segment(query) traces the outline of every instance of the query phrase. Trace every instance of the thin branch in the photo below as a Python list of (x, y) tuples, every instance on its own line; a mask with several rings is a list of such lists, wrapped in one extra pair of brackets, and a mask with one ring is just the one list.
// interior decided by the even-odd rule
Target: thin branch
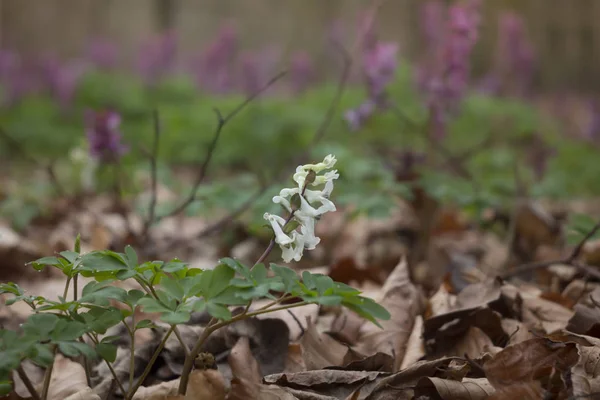
[(525, 188), (521, 179), (518, 163), (513, 164), (515, 184), (516, 185), (515, 202), (509, 222), (505, 246), (506, 244), (507, 252), (506, 257), (502, 266), (502, 271), (507, 270), (510, 264), (517, 234), (517, 225), (519, 213), (523, 198), (525, 195)]
[(600, 271), (597, 270), (585, 264), (576, 261), (585, 245), (600, 229), (600, 220), (578, 243), (567, 257), (561, 259), (537, 262), (525, 264), (506, 272), (501, 275), (503, 279), (540, 269), (547, 268), (553, 265), (560, 264), (570, 265), (591, 276), (597, 279), (600, 279)]
[(224, 126), (247, 106), (255, 99), (286, 74), (288, 71), (282, 71), (270, 80), (260, 89), (248, 97), (227, 115), (223, 116), (219, 109), (215, 108), (214, 111), (217, 117), (217, 124), (213, 138), (207, 150), (204, 161), (200, 168), (193, 187), (188, 196), (180, 205), (176, 207), (167, 214), (155, 219), (158, 220), (165, 218), (171, 217), (180, 213), (192, 203), (196, 200), (197, 192), (206, 175), (208, 167), (212, 158), (222, 132)]
[(159, 113), (157, 109), (152, 112), (154, 138), (153, 140), (152, 151), (149, 158), (150, 162), (151, 176), (151, 196), (149, 206), (148, 215), (146, 219), (142, 233), (142, 237), (144, 240), (147, 236), (150, 228), (155, 218), (157, 199), (157, 162), (159, 147), (161, 133), (161, 129)]
[(173, 331), (173, 325), (167, 332), (157, 348), (153, 354), (142, 374), (134, 386), (130, 390), (125, 397), (127, 400), (131, 400), (136, 392), (142, 384), (148, 375), (157, 358), (164, 347), (169, 337)]
[[(113, 377), (114, 383), (115, 381), (117, 385), (123, 394), (124, 396), (126, 392), (123, 386), (116, 373), (116, 372), (111, 364), (111, 363), (106, 360), (104, 360), (110, 372)], [(98, 338), (93, 334), (87, 333), (86, 335), (88, 336), (93, 343), (97, 345), (99, 342)]]
[(20, 378), (23, 382), (30, 394), (33, 400), (40, 400), (40, 397), (32, 383), (21, 365), (19, 365), (19, 366), (16, 370)]
[(226, 321), (216, 322), (217, 320), (213, 317), (202, 333), (191, 352), (190, 357), (186, 357), (181, 375), (178, 393), (185, 396), (189, 380), (189, 376), (192, 370), (194, 361), (202, 349), (202, 347), (207, 338), (215, 331), (223, 327), (231, 324), (240, 320), (267, 313), (303, 306), (310, 303), (304, 301), (302, 302), (290, 304), (271, 309), (259, 310), (245, 314), (244, 313), (237, 315)]
[(0, 127), (0, 137), (10, 145), (16, 152), (20, 153), (22, 157), (33, 164), (39, 168), (44, 170), (52, 183), (57, 195), (61, 195), (65, 194), (65, 190), (59, 182), (55, 172), (53, 163), (44, 164), (34, 157), (30, 155), (19, 141), (15, 139), (2, 127)]

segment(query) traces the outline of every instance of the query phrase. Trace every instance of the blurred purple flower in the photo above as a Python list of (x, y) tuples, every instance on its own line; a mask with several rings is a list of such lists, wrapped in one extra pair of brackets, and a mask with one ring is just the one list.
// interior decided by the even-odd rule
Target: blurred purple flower
[(209, 46), (202, 56), (196, 71), (196, 75), (199, 86), (207, 89), (215, 93), (225, 93), (231, 90), (233, 85), (233, 69), (238, 50), (238, 32), (232, 24), (227, 24), (220, 29), (217, 36)]
[(376, 103), (370, 99), (366, 99), (361, 105), (354, 109), (351, 109), (345, 112), (344, 117), (349, 126), (350, 130), (355, 131), (359, 131), (368, 120), (375, 112), (377, 107)]
[[(440, 45), (431, 47), (432, 53), (425, 58), (425, 63), (418, 68), (416, 78), (419, 88), (426, 97), (427, 106), (430, 111), (432, 135), (440, 139), (446, 135), (446, 125), (449, 115), (456, 112), (467, 89), (469, 81), (471, 52), (478, 38), (478, 28), (480, 21), (480, 1), (472, 0), (472, 1), (455, 4), (449, 8), (446, 21), (442, 24), (443, 34)], [(432, 7), (426, 3), (424, 7)], [(431, 34), (425, 31), (425, 36)]]
[(504, 69), (503, 74), (505, 78), (516, 83), (518, 87), (516, 91), (520, 95), (527, 95), (530, 91), (535, 70), (535, 56), (533, 47), (527, 35), (524, 22), (521, 16), (513, 12), (506, 12), (500, 16), (499, 25), (498, 62), (501, 63), (500, 68)]
[(397, 61), (398, 45), (390, 42), (380, 42), (374, 32), (372, 21), (364, 17), (361, 25), (362, 43), (362, 70), (368, 97), (357, 109), (346, 111), (345, 118), (352, 130), (357, 130), (368, 118), (374, 114), (377, 109), (384, 109), (388, 107), (388, 96), (386, 90), (387, 86), (393, 81), (397, 65)]
[(297, 94), (304, 92), (314, 80), (315, 76), (315, 70), (310, 56), (307, 52), (301, 51), (294, 54), (292, 57), (290, 69), (290, 79), (293, 92)]
[(87, 52), (87, 58), (94, 66), (100, 69), (107, 70), (113, 69), (117, 63), (117, 57), (118, 53), (117, 48), (113, 43), (103, 39), (95, 39), (88, 45)]
[(128, 147), (122, 143), (122, 136), (119, 128), (121, 121), (121, 117), (117, 112), (109, 110), (101, 111), (90, 111), (86, 112), (85, 116), (86, 134), (88, 140), (90, 155), (104, 163), (110, 163), (118, 161), (120, 157), (128, 151)]
[(11, 75), (16, 69), (18, 67), (19, 59), (18, 55), (12, 51), (0, 49), (0, 84), (5, 83), (8, 81)]
[(41, 69), (42, 67), (43, 84), (62, 109), (66, 109), (71, 105), (77, 90), (78, 84), (85, 70), (84, 64), (74, 62), (62, 64), (59, 60), (53, 57), (49, 57), (42, 60)]
[(442, 1), (436, 0), (432, 0), (424, 3), (420, 11), (420, 21), (424, 41), (427, 48), (438, 46), (442, 39), (444, 33), (443, 29), (445, 21), (445, 14), (446, 10)]
[(585, 138), (592, 141), (597, 142), (600, 138), (600, 102), (596, 99), (591, 99), (588, 103), (590, 118), (586, 128), (583, 133)]
[(256, 58), (252, 53), (247, 52), (240, 55), (241, 61), (241, 84), (243, 92), (248, 96), (249, 96), (259, 91), (262, 86), (262, 78), (260, 69), (258, 62)]
[(143, 45), (138, 57), (138, 70), (144, 81), (147, 85), (152, 86), (159, 82), (166, 74), (172, 70), (175, 65), (177, 53), (177, 38), (174, 32), (167, 32), (160, 36)]

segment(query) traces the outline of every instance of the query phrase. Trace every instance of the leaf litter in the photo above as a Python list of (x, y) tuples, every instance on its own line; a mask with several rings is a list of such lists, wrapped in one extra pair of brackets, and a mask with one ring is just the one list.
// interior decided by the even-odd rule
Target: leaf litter
[[(392, 240), (391, 232), (416, 230), (415, 215), (388, 220), (388, 225), (361, 223), (339, 225), (349, 239), (343, 247), (334, 238), (340, 230), (321, 228), (324, 250), (311, 256), (311, 265), (300, 266), (313, 272), (316, 267), (338, 280), (359, 288), (389, 310), (392, 319), (382, 322), (383, 330), (343, 308), (311, 305), (240, 321), (213, 333), (202, 351), (210, 362), (198, 363), (190, 378), (186, 396), (176, 395), (186, 351), (175, 337), (170, 337), (134, 399), (367, 399), (551, 399), (598, 398), (600, 389), (600, 285), (576, 263), (594, 264), (598, 246), (592, 241), (583, 243), (574, 263), (561, 263), (574, 247), (560, 245), (561, 223), (537, 205), (520, 211), (513, 248), (492, 234), (467, 224), (448, 223), (454, 218), (448, 210), (431, 240), (430, 249), (421, 262), (410, 264), (410, 248), (403, 239)], [(17, 233), (2, 224), (0, 247), (3, 263), (3, 280), (16, 279), (31, 292), (61, 293), (50, 272), (30, 273), (22, 264), (52, 251), (64, 250), (75, 231), (85, 232), (81, 247), (88, 250), (127, 243), (127, 226), (118, 214), (99, 206), (93, 218), (67, 212), (54, 231), (42, 224), (51, 243), (42, 243), (40, 234)], [(94, 364), (91, 386), (86, 381), (81, 363), (58, 355), (48, 399), (91, 399), (122, 398), (105, 363)], [(170, 223), (155, 231), (158, 239), (177, 231), (179, 247), (171, 247), (170, 254), (195, 260), (196, 265), (208, 266), (216, 264), (218, 243), (212, 242), (193, 248), (191, 244), (204, 223), (194, 222), (198, 226), (182, 230)], [(147, 317), (156, 322), (153, 328), (136, 332), (134, 376), (138, 379), (168, 328), (153, 315), (135, 314), (138, 321)], [(122, 327), (106, 333), (121, 337), (113, 370), (128, 388), (130, 344)], [(208, 322), (208, 315), (194, 314), (188, 324), (178, 325), (183, 342), (191, 348)], [(15, 328), (31, 312), (25, 308), (1, 306), (0, 321), (5, 328)], [(24, 364), (37, 389), (41, 389), (43, 368)], [(28, 398), (28, 393), (19, 377), (15, 376), (15, 398)], [(250, 259), (263, 243), (254, 240), (245, 251)], [(519, 272), (525, 264), (549, 262), (547, 266)], [(258, 300), (252, 310), (263, 306)]]

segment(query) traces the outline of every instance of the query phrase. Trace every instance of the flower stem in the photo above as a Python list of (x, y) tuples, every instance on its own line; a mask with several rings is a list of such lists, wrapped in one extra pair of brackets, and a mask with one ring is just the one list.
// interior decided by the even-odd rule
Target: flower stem
[(145, 369), (142, 374), (133, 388), (130, 388), (130, 390), (126, 397), (125, 396), (126, 400), (131, 400), (136, 392), (142, 384), (148, 375), (151, 369), (159, 355), (165, 345), (167, 340), (173, 331), (175, 326), (171, 326), (171, 327), (167, 332), (149, 361)]
[[(110, 372), (113, 377), (114, 382), (116, 382), (116, 383), (123, 394), (124, 396), (126, 392), (122, 384), (110, 362), (106, 360), (104, 360)], [(98, 337), (93, 334), (87, 334), (87, 335), (93, 343), (97, 345), (99, 342)]]
[(181, 376), (178, 391), (179, 395), (185, 395), (189, 380), (189, 376), (192, 370), (194, 361), (200, 352), (207, 338), (215, 331), (223, 327), (244, 319), (266, 313), (293, 308), (308, 304), (310, 303), (304, 301), (299, 303), (295, 303), (271, 309), (263, 309), (248, 313), (243, 313), (234, 317), (227, 321), (215, 322), (218, 321), (214, 318), (210, 321), (202, 333), (200, 337), (191, 351), (190, 356), (186, 357)]
[(46, 400), (48, 394), (51, 377), (55, 360), (55, 358), (58, 348), (56, 345), (53, 345), (53, 359), (49, 366), (47, 368), (45, 372), (42, 391), (41, 398), (42, 400)]

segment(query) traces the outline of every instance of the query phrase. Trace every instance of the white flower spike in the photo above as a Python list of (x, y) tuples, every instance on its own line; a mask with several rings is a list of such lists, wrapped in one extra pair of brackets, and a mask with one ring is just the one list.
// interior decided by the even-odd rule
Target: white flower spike
[[(334, 186), (333, 181), (340, 177), (336, 170), (327, 171), (322, 175), (318, 174), (323, 171), (332, 169), (337, 160), (333, 155), (328, 155), (321, 163), (298, 166), (292, 179), (299, 185), (295, 188), (283, 188), (278, 195), (273, 197), (273, 202), (282, 205), (288, 212), (292, 213), (292, 220), (300, 224), (295, 230), (286, 235), (283, 229), (286, 220), (279, 216), (267, 213), (263, 216), (270, 223), (275, 235), (275, 241), (282, 250), (282, 258), (286, 263), (292, 260), (299, 261), (303, 254), (304, 249), (312, 250), (319, 244), (320, 238), (315, 235), (315, 223), (324, 214), (331, 211), (336, 211), (335, 205), (329, 198)], [(295, 211), (292, 207), (292, 198), (295, 194), (300, 196), (300, 206)], [(311, 190), (306, 187), (310, 185), (311, 187), (324, 186), (321, 190)], [(308, 183), (307, 178), (311, 170), (313, 174)]]

